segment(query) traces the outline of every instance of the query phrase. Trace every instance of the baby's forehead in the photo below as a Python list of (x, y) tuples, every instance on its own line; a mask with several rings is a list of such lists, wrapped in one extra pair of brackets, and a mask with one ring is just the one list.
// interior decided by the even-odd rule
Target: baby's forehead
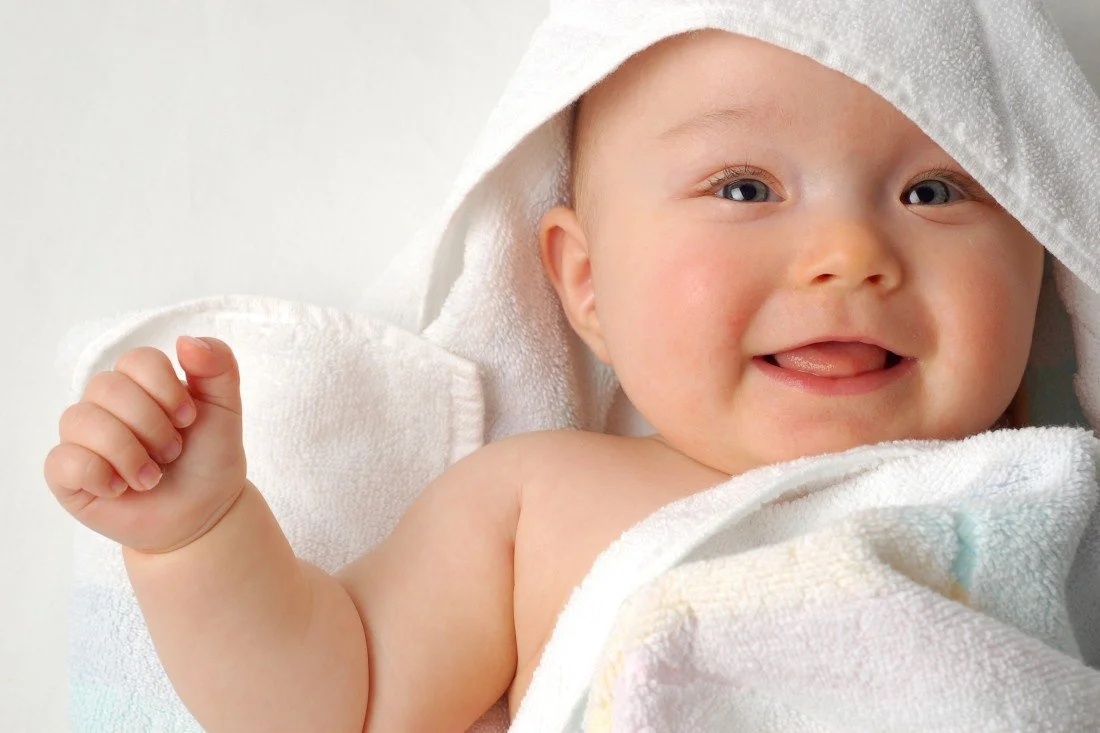
[(761, 113), (779, 112), (778, 102), (787, 107), (803, 104), (800, 97), (773, 100), (780, 92), (768, 92), (777, 82), (791, 84), (805, 80), (806, 64), (817, 65), (808, 59), (791, 64), (789, 58), (795, 54), (763, 42), (723, 31), (707, 30), (678, 35), (660, 41), (632, 55), (578, 99), (574, 120), (582, 144), (595, 142), (585, 134), (593, 127), (620, 133), (629, 128), (652, 133), (657, 125), (667, 126), (693, 115), (704, 115), (736, 105), (757, 107)]
[(693, 135), (743, 133), (759, 138), (800, 126), (808, 132), (842, 130), (849, 134), (887, 134), (923, 145), (929, 139), (919, 127), (867, 86), (810, 58), (760, 40), (723, 31), (707, 30), (670, 37), (635, 54), (577, 100), (574, 117), (574, 145), (582, 150), (606, 141), (633, 139), (671, 141)]

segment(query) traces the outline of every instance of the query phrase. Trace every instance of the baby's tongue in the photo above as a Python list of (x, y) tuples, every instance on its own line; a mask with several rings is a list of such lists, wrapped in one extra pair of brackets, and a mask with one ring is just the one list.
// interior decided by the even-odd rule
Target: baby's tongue
[(862, 343), (822, 342), (803, 347), (774, 355), (775, 360), (781, 368), (824, 377), (850, 377), (885, 368), (888, 352), (880, 347)]

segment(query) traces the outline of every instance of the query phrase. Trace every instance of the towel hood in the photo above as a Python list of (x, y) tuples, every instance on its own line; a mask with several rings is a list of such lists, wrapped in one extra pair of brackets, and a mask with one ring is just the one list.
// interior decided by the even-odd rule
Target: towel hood
[(1100, 103), (1043, 7), (1034, 0), (941, 0), (854, 3), (843, 0), (632, 0), (557, 0), (533, 37), (528, 50), (465, 165), (440, 216), (425, 229), (370, 290), (364, 306), (479, 364), (485, 384), (489, 440), (521, 431), (569, 426), (616, 432), (622, 429), (615, 376), (591, 357), (563, 321), (555, 295), (540, 269), (536, 227), (545, 210), (568, 199), (571, 104), (635, 53), (667, 37), (698, 29), (718, 29), (753, 37), (803, 55), (861, 82), (900, 110), (957, 161), (1044, 245), (1051, 256), (1039, 314), (1029, 376), (1037, 423), (1081, 422), (1079, 408), (1095, 430), (1100, 420)]

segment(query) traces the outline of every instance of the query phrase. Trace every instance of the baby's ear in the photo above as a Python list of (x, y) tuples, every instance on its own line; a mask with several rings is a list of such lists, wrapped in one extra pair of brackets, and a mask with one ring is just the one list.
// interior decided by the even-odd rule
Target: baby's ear
[(597, 316), (588, 243), (585, 233), (574, 210), (567, 207), (559, 206), (552, 209), (543, 216), (539, 226), (539, 240), (542, 263), (549, 279), (557, 292), (565, 314), (572, 327), (601, 361), (610, 365), (610, 360)]

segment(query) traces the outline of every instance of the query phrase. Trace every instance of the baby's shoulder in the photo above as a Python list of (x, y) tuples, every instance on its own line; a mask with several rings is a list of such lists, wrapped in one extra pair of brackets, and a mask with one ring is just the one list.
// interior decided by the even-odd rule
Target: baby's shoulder
[(535, 479), (548, 470), (559, 476), (565, 473), (603, 471), (622, 464), (634, 464), (656, 459), (668, 450), (663, 445), (649, 438), (619, 436), (574, 429), (559, 429), (518, 434), (487, 445), (480, 450), (493, 455), (492, 460), (509, 462), (517, 468), (522, 476)]
[(568, 522), (587, 509), (608, 517), (621, 515), (635, 519), (638, 509), (654, 509), (665, 503), (714, 485), (729, 478), (692, 460), (657, 437), (618, 436), (579, 430), (553, 430), (520, 434), (487, 444), (463, 461), (467, 465), (455, 467), (467, 476), (467, 483), (480, 485), (477, 491), (498, 493), (505, 486), (511, 502), (528, 516), (539, 516), (552, 526), (556, 517)]
[(487, 492), (504, 496), (514, 494), (515, 499), (521, 499), (525, 489), (533, 485), (544, 485), (548, 476), (573, 483), (572, 477), (585, 474), (604, 474), (616, 461), (622, 461), (631, 439), (577, 430), (548, 430), (514, 435), (485, 444), (448, 468), (434, 484), (444, 486), (455, 485), (462, 491), (469, 491), (468, 486), (481, 493)]
[(552, 492), (557, 500), (594, 491), (604, 497), (621, 490), (636, 498), (640, 491), (665, 495), (694, 491), (718, 482), (724, 477), (688, 458), (657, 437), (619, 436), (580, 430), (550, 430), (517, 435), (489, 445), (482, 450), (498, 454), (496, 460), (507, 461), (528, 498), (533, 494)]

